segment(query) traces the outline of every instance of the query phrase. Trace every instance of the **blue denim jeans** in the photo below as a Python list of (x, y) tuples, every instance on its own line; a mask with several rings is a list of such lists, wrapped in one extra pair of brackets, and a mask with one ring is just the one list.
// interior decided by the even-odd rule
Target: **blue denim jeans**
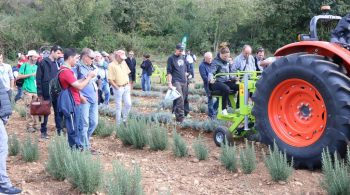
[(80, 106), (81, 116), (80, 114), (79, 131), (79, 138), (82, 145), (84, 149), (89, 149), (90, 145), (89, 140), (97, 126), (98, 122), (98, 102), (94, 103), (87, 102), (86, 104), (81, 104)]
[(218, 106), (218, 101), (214, 101), (213, 97), (212, 97), (208, 86), (206, 84), (204, 87), (208, 100), (208, 115), (211, 119), (212, 118), (216, 117)]
[(145, 91), (150, 91), (151, 89), (151, 76), (150, 76), (146, 73), (144, 74), (142, 74), (142, 82), (141, 80), (142, 90)]
[(102, 85), (101, 89), (104, 95), (104, 101), (103, 103), (107, 105), (109, 104), (110, 98), (110, 87), (108, 81), (104, 80), (102, 81)]
[(8, 153), (8, 136), (2, 119), (0, 119), (0, 186), (6, 188), (11, 187), (12, 185), (9, 178), (7, 174), (6, 165), (6, 161)]
[(21, 99), (23, 95), (23, 91), (22, 87), (17, 87), (18, 91), (17, 89), (17, 93), (15, 97), (15, 102), (16, 102), (20, 99)]
[[(54, 116), (55, 124), (58, 136), (59, 135), (60, 135), (62, 131), (63, 127), (63, 117), (62, 113), (59, 113), (58, 110), (57, 99), (54, 99), (50, 102), (52, 102), (52, 106), (54, 111)], [(43, 118), (43, 122), (41, 124), (41, 130), (40, 128), (41, 133), (43, 133), (47, 134), (47, 130), (48, 116), (44, 116)]]
[(82, 145), (78, 136), (79, 135), (78, 131), (79, 131), (78, 127), (80, 122), (80, 107), (81, 106), (77, 105), (75, 107), (75, 113), (72, 113), (70, 117), (64, 116), (67, 132), (68, 138), (68, 142), (70, 147), (73, 148), (80, 148)]

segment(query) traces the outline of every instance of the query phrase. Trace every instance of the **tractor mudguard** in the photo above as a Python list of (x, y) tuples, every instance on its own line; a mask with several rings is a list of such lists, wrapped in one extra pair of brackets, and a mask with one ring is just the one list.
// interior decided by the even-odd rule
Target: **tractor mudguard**
[(311, 54), (316, 54), (327, 57), (336, 61), (338, 65), (343, 65), (347, 72), (347, 75), (350, 76), (350, 51), (335, 43), (333, 43), (322, 41), (300, 41), (302, 42), (297, 42), (286, 45), (283, 47), (277, 50), (274, 55), (277, 56), (284, 56), (295, 53), (305, 52)]

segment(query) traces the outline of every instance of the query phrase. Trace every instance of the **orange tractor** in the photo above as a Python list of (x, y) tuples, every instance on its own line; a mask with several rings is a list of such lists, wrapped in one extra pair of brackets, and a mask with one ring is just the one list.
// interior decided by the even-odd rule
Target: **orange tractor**
[[(300, 41), (285, 46), (279, 49), (275, 52), (275, 56), (281, 56), (277, 60), (264, 70), (260, 79), (256, 85), (256, 91), (253, 97), (254, 103), (253, 114), (256, 120), (256, 128), (259, 132), (261, 142), (271, 145), (275, 142), (280, 149), (286, 152), (288, 156), (293, 158), (295, 168), (307, 168), (312, 169), (321, 166), (321, 155), (324, 148), (328, 147), (331, 153), (337, 152), (340, 156), (344, 157), (350, 137), (350, 55), (349, 46), (344, 43), (335, 43), (320, 41), (317, 34), (317, 21), (341, 20), (342, 17), (325, 14), (313, 17), (310, 23), (310, 34), (299, 36)], [(327, 10), (330, 7), (323, 7)]]

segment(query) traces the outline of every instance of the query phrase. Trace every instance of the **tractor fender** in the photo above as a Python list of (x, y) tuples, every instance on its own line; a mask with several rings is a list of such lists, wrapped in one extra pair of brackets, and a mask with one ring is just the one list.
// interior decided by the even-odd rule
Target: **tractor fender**
[(335, 43), (333, 43), (322, 41), (299, 41), (301, 42), (297, 42), (286, 45), (276, 51), (274, 55), (277, 57), (278, 56), (284, 56), (295, 53), (304, 52), (311, 54), (317, 54), (323, 56), (329, 57), (329, 58), (334, 60), (336, 64), (343, 65), (346, 70), (348, 76), (350, 77), (350, 51)]

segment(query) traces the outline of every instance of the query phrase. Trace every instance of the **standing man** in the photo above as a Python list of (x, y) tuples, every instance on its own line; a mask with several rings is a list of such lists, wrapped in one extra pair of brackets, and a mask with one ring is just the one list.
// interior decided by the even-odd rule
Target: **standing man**
[(256, 71), (255, 62), (254, 57), (250, 54), (252, 54), (252, 49), (250, 45), (244, 45), (242, 50), (241, 54), (236, 57), (234, 61), (234, 66), (235, 70), (242, 71)]
[(133, 89), (134, 82), (136, 81), (136, 60), (134, 56), (134, 52), (132, 51), (133, 50), (129, 51), (129, 54), (126, 60), (125, 60), (131, 72), (130, 71), (129, 77), (129, 81), (131, 89)]
[(186, 57), (186, 61), (188, 64), (188, 71), (191, 76), (191, 78), (194, 78), (194, 64), (196, 61), (196, 56), (192, 54), (190, 50), (188, 50), (187, 53)]
[[(73, 118), (68, 117), (64, 116), (67, 130), (68, 140), (70, 147), (83, 148), (82, 144), (80, 140), (80, 136), (78, 127), (80, 124), (80, 120), (81, 110), (79, 107), (83, 100), (86, 102), (86, 98), (81, 98), (79, 91), (86, 87), (96, 75), (95, 71), (90, 71), (86, 76), (86, 77), (79, 80), (76, 78), (72, 69), (76, 64), (78, 59), (78, 56), (75, 49), (70, 48), (64, 50), (64, 64), (60, 68), (61, 72), (59, 75), (59, 80), (63, 90), (69, 88), (71, 94), (73, 98), (75, 103), (74, 108), (75, 106), (74, 113), (72, 113)], [(87, 50), (83, 50), (82, 57), (87, 59), (83, 60), (89, 61), (86, 56), (90, 57), (89, 55), (90, 53), (86, 54)], [(89, 63), (92, 63), (93, 59), (91, 56)]]
[(263, 71), (264, 68), (265, 67), (261, 66), (261, 61), (262, 63), (265, 59), (265, 57), (264, 48), (261, 47), (257, 49), (256, 56), (254, 57), (255, 63), (256, 71)]
[[(22, 86), (23, 88), (23, 83), (21, 84), (16, 82), (17, 89), (17, 93), (15, 97), (15, 102), (16, 102), (20, 99), (21, 99), (23, 95), (23, 91)], [(23, 54), (22, 53), (18, 53), (18, 62), (17, 66), (18, 70), (19, 70), (22, 64), (28, 61), (27, 57)], [(16, 80), (18, 79), (16, 76)]]
[(209, 74), (216, 68), (212, 66), (212, 63), (213, 57), (211, 52), (206, 52), (204, 55), (204, 59), (202, 63), (199, 66), (199, 70), (201, 77), (203, 81), (204, 87), (208, 100), (208, 117), (213, 120), (215, 120), (218, 103), (217, 100), (213, 106), (213, 98), (210, 92), (209, 87)]
[[(96, 54), (95, 61), (95, 65), (96, 65), (98, 69), (98, 73), (97, 75), (99, 86), (98, 85), (99, 91), (99, 103), (103, 103), (106, 105), (110, 104), (109, 103), (110, 97), (110, 89), (108, 79), (108, 61), (107, 63), (101, 54), (102, 53), (96, 52), (94, 53)], [(101, 96), (104, 95), (104, 98)]]
[[(130, 89), (129, 78), (130, 70), (128, 66), (125, 61), (126, 57), (125, 52), (122, 50), (118, 50), (114, 52), (115, 56), (115, 58), (113, 62), (109, 64), (108, 69), (108, 79), (110, 83), (112, 86), (114, 92), (116, 105), (116, 118), (117, 126), (119, 126), (123, 120), (124, 125), (126, 123), (128, 115), (131, 109), (132, 104), (131, 103)], [(122, 112), (122, 101), (124, 105)], [(123, 115), (122, 117), (120, 116)]]
[[(50, 87), (49, 85), (51, 80), (57, 76), (60, 66), (58, 61), (63, 55), (63, 51), (61, 47), (56, 45), (51, 48), (49, 56), (44, 58), (38, 67), (36, 74), (37, 93), (39, 98), (46, 100), (50, 100), (53, 106), (55, 123), (57, 134), (60, 135), (63, 128), (62, 119), (63, 121), (63, 115), (58, 112), (57, 105), (57, 99), (58, 97), (54, 94), (50, 94)], [(44, 116), (44, 120), (41, 124), (41, 138), (48, 139), (47, 126), (48, 116)]]
[(145, 91), (151, 91), (151, 76), (153, 72), (152, 73), (153, 66), (151, 61), (150, 60), (150, 55), (148, 54), (144, 54), (143, 57), (143, 61), (141, 65), (142, 73), (142, 78), (141, 82), (142, 90)]
[(11, 103), (9, 96), (8, 98), (7, 90), (4, 83), (3, 84), (3, 79), (0, 79), (0, 97), (1, 101), (0, 110), (0, 193), (3, 194), (17, 194), (21, 193), (21, 190), (13, 186), (7, 174), (6, 161), (8, 153), (8, 137), (7, 132), (5, 128), (5, 126), (12, 112)]
[[(96, 82), (97, 78), (90, 80), (86, 86), (80, 91), (80, 97), (81, 101), (80, 108), (81, 112), (80, 123), (80, 127), (78, 127), (80, 135), (80, 140), (84, 149), (87, 150), (91, 149), (90, 145), (89, 140), (97, 126), (98, 122), (98, 88)], [(77, 79), (82, 79), (87, 78), (90, 72), (95, 72), (97, 75), (97, 68), (93, 64), (95, 57), (95, 52), (88, 48), (84, 48), (80, 56), (80, 61), (76, 65), (76, 66), (73, 70), (77, 76)]]
[(185, 108), (184, 106), (185, 102), (184, 102), (188, 95), (188, 91), (187, 78), (188, 74), (187, 71), (187, 66), (185, 56), (182, 55), (183, 49), (184, 51), (184, 46), (180, 43), (176, 45), (176, 49), (174, 54), (169, 57), (167, 61), (167, 75), (168, 87), (171, 88), (175, 87), (176, 89), (181, 95), (182, 96), (175, 100), (174, 99), (173, 110), (175, 113), (176, 121), (179, 122), (183, 122), (183, 121), (185, 117)]
[(4, 63), (3, 60), (4, 57), (2, 53), (0, 51), (0, 79), (4, 85), (5, 88), (9, 96), (10, 100), (12, 99), (12, 95), (14, 86), (14, 76), (13, 74), (11, 65), (7, 64)]
[(26, 108), (26, 121), (27, 119), (26, 130), (29, 132), (34, 132), (38, 130), (37, 123), (37, 116), (30, 115), (30, 103), (31, 103), (33, 99), (37, 99), (37, 94), (36, 75), (37, 67), (36, 63), (39, 56), (35, 50), (30, 50), (27, 55), (29, 60), (28, 62), (22, 64), (21, 69), (20, 67), (18, 78), (20, 79), (24, 79), (23, 88), (24, 96), (24, 100)]

